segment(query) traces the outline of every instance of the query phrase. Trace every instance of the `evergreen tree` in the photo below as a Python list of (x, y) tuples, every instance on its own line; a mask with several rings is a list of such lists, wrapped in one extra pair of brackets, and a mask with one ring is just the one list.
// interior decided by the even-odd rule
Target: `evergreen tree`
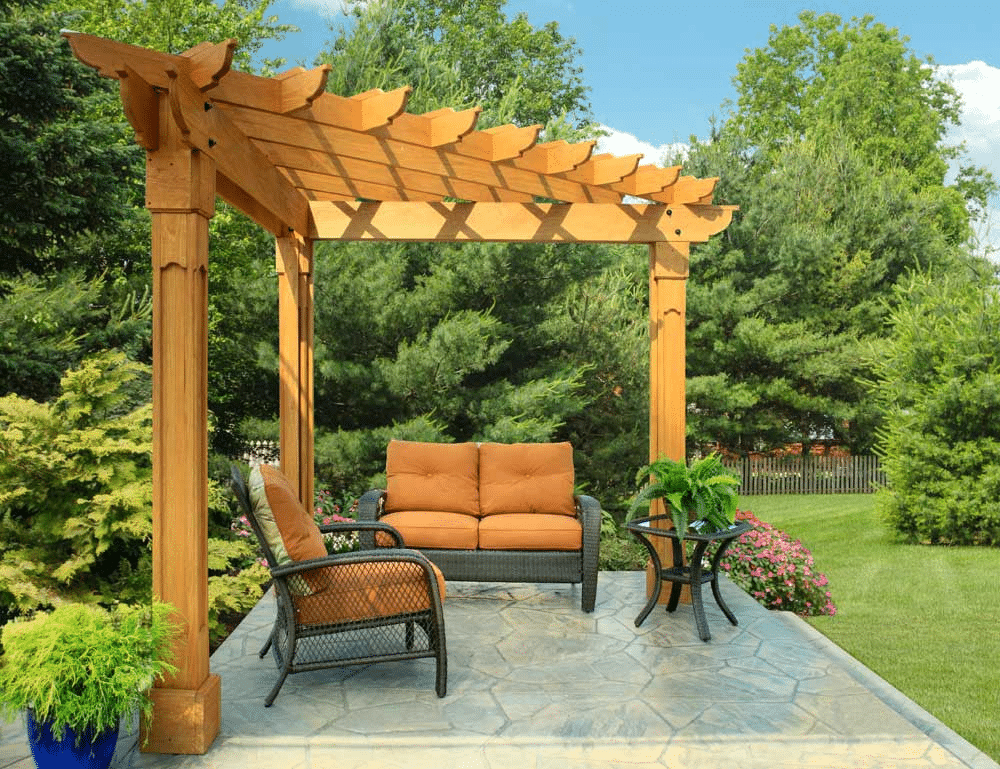
[[(5, 202), (0, 208), (0, 274), (13, 276), (23, 271), (42, 273), (78, 265), (93, 275), (118, 266), (116, 254), (100, 247), (95, 235), (112, 232), (130, 217), (129, 209), (136, 204), (135, 169), (142, 156), (123, 124), (96, 119), (118, 100), (114, 85), (77, 62), (59, 31), (67, 20), (37, 0), (6, 0), (0, 18), (0, 198)], [(98, 246), (82, 255), (79, 249), (83, 243)]]
[[(0, 340), (0, 390), (42, 399), (54, 396), (62, 372), (96, 349), (119, 348), (137, 360), (149, 360), (150, 227), (144, 204), (145, 156), (122, 112), (117, 85), (76, 60), (59, 30), (65, 28), (177, 53), (203, 42), (235, 38), (240, 42), (235, 64), (246, 66), (264, 39), (281, 36), (290, 28), (265, 14), (270, 0), (177, 0), (126, 2), (43, 0), (11, 0), (0, 20), (0, 193), (6, 203), (0, 211), (0, 274), (12, 277), (0, 285), (0, 312), (10, 319)], [(262, 322), (251, 315), (269, 302), (253, 301), (268, 284), (273, 295), (273, 240), (239, 213), (220, 203), (211, 227), (210, 282), (210, 406), (217, 420), (216, 445), (231, 451), (235, 424), (265, 398), (253, 345), (243, 348), (244, 335), (229, 333), (233, 327), (276, 328), (273, 312)], [(36, 273), (41, 279), (13, 277), (25, 271)]]
[(871, 391), (887, 415), (878, 442), (890, 486), (876, 494), (877, 509), (895, 529), (910, 541), (962, 545), (1000, 545), (1000, 427), (992, 416), (1000, 407), (1000, 357), (997, 353), (997, 341), (1000, 337), (1000, 287), (990, 273), (956, 271), (946, 276), (917, 275), (898, 288), (898, 300), (892, 313), (890, 343), (878, 349), (873, 361), (875, 377)]

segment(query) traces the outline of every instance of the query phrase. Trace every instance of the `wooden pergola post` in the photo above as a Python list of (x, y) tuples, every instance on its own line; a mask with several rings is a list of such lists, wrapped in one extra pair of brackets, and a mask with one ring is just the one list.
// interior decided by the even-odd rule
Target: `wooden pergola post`
[(153, 307), (153, 593), (175, 607), (183, 625), (173, 658), (178, 673), (157, 684), (152, 693), (155, 717), (144, 737), (143, 750), (160, 753), (204, 753), (218, 734), (221, 716), (221, 679), (209, 673), (207, 531), (207, 456), (208, 412), (207, 405), (208, 223), (215, 211), (215, 162), (182, 142), (166, 99), (159, 99), (159, 147), (147, 154), (147, 205), (152, 217)]
[(688, 274), (689, 243), (658, 242), (650, 245), (650, 395), (649, 456), (651, 462), (663, 456), (676, 461), (685, 460), (686, 396), (686, 285)]
[(278, 275), (279, 321), (279, 398), (281, 467), (293, 486), (299, 490), (299, 499), (309, 508), (314, 498), (313, 457), (313, 326), (314, 322), (313, 301), (313, 242), (292, 234), (276, 239), (276, 268)]
[[(650, 282), (649, 308), (650, 326), (650, 391), (649, 458), (651, 462), (663, 457), (682, 462), (686, 457), (686, 286), (688, 274), (689, 244), (684, 242), (656, 242), (649, 246)], [(653, 543), (664, 565), (672, 562), (669, 541), (662, 537), (652, 537)], [(664, 514), (666, 510), (661, 500), (654, 500), (650, 515)], [(647, 595), (652, 595), (654, 574), (647, 568)], [(670, 598), (668, 592), (661, 597), (660, 603), (666, 603)], [(683, 595), (688, 595), (686, 586)]]

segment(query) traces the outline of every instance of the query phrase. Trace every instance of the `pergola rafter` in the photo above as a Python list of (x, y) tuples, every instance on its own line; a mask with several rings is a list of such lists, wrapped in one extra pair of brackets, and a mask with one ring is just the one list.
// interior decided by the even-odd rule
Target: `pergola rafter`
[(730, 224), (735, 207), (711, 204), (716, 180), (681, 176), (681, 168), (639, 165), (641, 156), (594, 155), (595, 142), (539, 142), (542, 126), (477, 128), (479, 109), (407, 113), (410, 88), (340, 96), (325, 91), (329, 67), (296, 69), (268, 79), (230, 69), (236, 42), (204, 43), (181, 54), (169, 54), (78, 33), (65, 32), (77, 59), (119, 82), (124, 111), (147, 155), (146, 204), (152, 215), (153, 305), (153, 444), (154, 593), (177, 608), (186, 626), (176, 648), (177, 674), (154, 690), (154, 720), (146, 750), (169, 753), (205, 753), (218, 731), (221, 712), (221, 681), (209, 671), (207, 628), (207, 358), (208, 225), (218, 195), (276, 236), (279, 308), (281, 463), (305, 504), (311, 504), (313, 489), (313, 242), (317, 240), (647, 243), (650, 256), (650, 456), (684, 457), (685, 291), (690, 243), (704, 242)]

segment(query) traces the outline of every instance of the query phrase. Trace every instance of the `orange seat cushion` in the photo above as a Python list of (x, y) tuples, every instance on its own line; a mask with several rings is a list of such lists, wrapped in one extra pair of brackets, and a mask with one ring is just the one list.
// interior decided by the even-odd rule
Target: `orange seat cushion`
[(429, 510), (479, 516), (479, 469), (478, 448), (475, 443), (443, 444), (392, 440), (388, 445), (386, 465), (387, 481), (386, 512)]
[(479, 547), (485, 550), (527, 550), (534, 551), (543, 550), (576, 551), (582, 549), (582, 525), (574, 518), (560, 514), (530, 513), (525, 514), (511, 513), (492, 515), (482, 519), (479, 528)]
[[(332, 624), (392, 616), (425, 610), (431, 606), (431, 597), (424, 570), (419, 564), (411, 562), (368, 562), (323, 567), (310, 576), (310, 582), (321, 583), (323, 587), (309, 595), (293, 596), (298, 623), (307, 625)], [(431, 564), (442, 602), (445, 595), (445, 580), (439, 569)]]
[(480, 509), (483, 516), (510, 513), (543, 513), (575, 516), (573, 449), (568, 442), (556, 443), (508, 444), (483, 443), (479, 448)]
[[(327, 552), (322, 536), (313, 517), (299, 501), (297, 493), (288, 480), (280, 471), (269, 465), (261, 465), (250, 472), (249, 489), (255, 517), (279, 565), (327, 556)], [(306, 594), (316, 589), (315, 577), (307, 576), (303, 578), (293, 577), (290, 581), (290, 587), (294, 592)]]
[[(379, 520), (391, 525), (399, 531), (403, 538), (405, 547), (441, 549), (466, 549), (473, 550), (478, 547), (478, 533), (479, 519), (469, 515), (460, 513), (431, 511), (401, 511), (383, 515)], [(387, 540), (383, 544), (390, 544)]]

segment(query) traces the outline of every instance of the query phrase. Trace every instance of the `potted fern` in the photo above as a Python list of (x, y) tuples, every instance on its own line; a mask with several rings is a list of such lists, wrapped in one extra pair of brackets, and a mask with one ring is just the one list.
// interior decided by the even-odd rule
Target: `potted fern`
[(628, 516), (629, 520), (642, 509), (646, 509), (654, 499), (662, 499), (669, 509), (675, 529), (680, 533), (686, 532), (691, 524), (709, 531), (718, 531), (732, 526), (737, 505), (739, 480), (731, 471), (724, 467), (718, 454), (712, 453), (688, 465), (682, 462), (661, 458), (639, 470), (635, 482), (644, 484), (632, 502)]
[(147, 718), (152, 708), (147, 693), (156, 678), (176, 669), (168, 662), (176, 627), (171, 619), (172, 607), (157, 602), (151, 607), (118, 605), (110, 612), (95, 606), (67, 603), (48, 613), (40, 613), (25, 621), (15, 621), (4, 626), (0, 640), (4, 653), (0, 660), (0, 709), (9, 719), (26, 710), (28, 741), (38, 768), (65, 766), (107, 767), (111, 762), (122, 717), (131, 717), (138, 708)]

